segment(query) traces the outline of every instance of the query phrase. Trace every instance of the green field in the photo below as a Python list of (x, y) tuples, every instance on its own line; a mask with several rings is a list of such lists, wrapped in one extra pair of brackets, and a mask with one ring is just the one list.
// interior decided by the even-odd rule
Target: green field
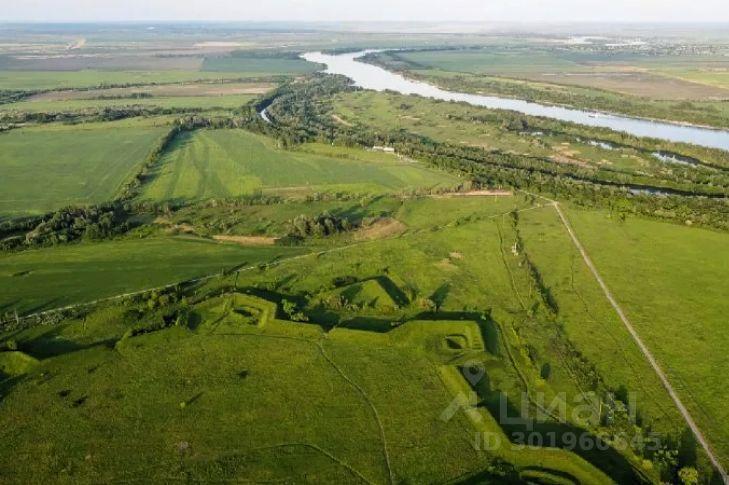
[(252, 265), (282, 257), (297, 255), (305, 251), (298, 248), (246, 248), (235, 245), (222, 244), (203, 239), (160, 238), (124, 240), (36, 250), (15, 254), (0, 255), (0, 285), (2, 296), (0, 307), (5, 311), (31, 312), (68, 305), (164, 285), (229, 269), (234, 267)]
[(25, 101), (0, 105), (0, 111), (51, 112), (77, 111), (92, 108), (140, 106), (151, 107), (190, 109), (201, 109), (206, 110), (218, 108), (233, 109), (239, 108), (254, 99), (256, 95), (241, 94), (243, 95), (211, 96), (192, 96), (160, 97), (141, 99), (98, 99), (76, 100), (42, 101)]
[(249, 77), (259, 77), (263, 73), (255, 72), (251, 73), (239, 72), (210, 72), (188, 71), (103, 71), (85, 70), (83, 71), (0, 71), (0, 89), (17, 90), (37, 90), (79, 88), (89, 88), (107, 85), (166, 83), (188, 82), (200, 80), (235, 79)]
[[(484, 456), (465, 453), (445, 465), (438, 461), (438, 442), (473, 449), (463, 441), (463, 429), (494, 431), (498, 425), (483, 408), (466, 414), (456, 430), (445, 424), (423, 437), (415, 430), (441, 413), (448, 392), (458, 394), (457, 368), (445, 369), (432, 365), (445, 358), (431, 352), (472, 340), (455, 322), (441, 328), (428, 321), (425, 331), (406, 326), (396, 330), (403, 342), (383, 340), (381, 333), (402, 321), (483, 319), (485, 345), (495, 357), (479, 354), (492, 386), (516, 400), (523, 391), (574, 396), (594, 385), (599, 393), (625, 386), (636, 395), (643, 426), (674, 437), (683, 429), (673, 407), (572, 248), (551, 207), (539, 207), (523, 197), (412, 198), (397, 205), (381, 202), (366, 210), (396, 217), (407, 229), (400, 237), (373, 240), (334, 252), (310, 256), (238, 275), (234, 285), (272, 297), (296, 300), (312, 321), (337, 328), (323, 344), (339, 367), (365, 391), (381, 414), (395, 473), (430, 481), (483, 472), (484, 460), (505, 459), (527, 474), (564, 469), (574, 477), (587, 472), (589, 484), (603, 479), (580, 459), (563, 454), (515, 454), (504, 448)], [(238, 430), (239, 399), (224, 376), (242, 364), (252, 380), (264, 354), (273, 366), (279, 357), (300, 363), (309, 375), (302, 386), (319, 386), (320, 375), (328, 375), (326, 361), (316, 359), (316, 344), (292, 340), (289, 331), (236, 341), (238, 320), (251, 311), (236, 312), (233, 321), (206, 316), (193, 330), (171, 329), (116, 344), (116, 352), (93, 346), (93, 338), (76, 324), (56, 329), (74, 344), (91, 348), (56, 356), (39, 365), (60, 378), (50, 392), (23, 384), (15, 386), (4, 404), (14, 409), (25, 401), (47, 406), (48, 393), (60, 394), (65, 420), (39, 442), (18, 434), (11, 443), (32, 457), (36, 445), (49, 449), (49, 456), (74, 464), (72, 476), (96, 479), (119, 475), (123, 466), (133, 478), (156, 463), (160, 476), (170, 476), (171, 457), (155, 450), (193, 443), (200, 454), (182, 467), (193, 477), (261, 479), (262, 468), (241, 467), (243, 456), (276, 445), (257, 460), (264, 469), (271, 460), (291, 459), (292, 474), (304, 470), (331, 482), (354, 472), (379, 482), (387, 470), (366, 403), (346, 406), (349, 426), (362, 427), (358, 448), (331, 431), (332, 414), (342, 416), (328, 401), (311, 400), (293, 407), (308, 417), (305, 427), (288, 428), (301, 421), (297, 414), (271, 415), (281, 425), (272, 431), (271, 422), (259, 416), (268, 401), (291, 400), (286, 390), (300, 367), (294, 365), (246, 406), (247, 426)], [(227, 267), (296, 254), (307, 249), (250, 248), (168, 238), (132, 240), (38, 250), (7, 256), (0, 262), (5, 308), (41, 309), (165, 283)], [(168, 396), (144, 413), (146, 426), (156, 429), (169, 407), (181, 413), (170, 432), (156, 433), (154, 447), (134, 447), (134, 456), (124, 451), (122, 435), (133, 443), (142, 438), (131, 429), (125, 409), (148, 408), (151, 394)], [(622, 483), (634, 481), (634, 468), (651, 477), (658, 472), (630, 452), (620, 455), (580, 453), (582, 457)], [(88, 405), (113, 413), (114, 439), (98, 453), (98, 467), (79, 462), (95, 432), (87, 414), (76, 415)], [(512, 254), (512, 243), (521, 234), (525, 250), (555, 297), (560, 311), (551, 316), (521, 255)], [(90, 316), (84, 326), (114, 341), (137, 320), (110, 316), (108, 307), (99, 319)], [(52, 347), (40, 328), (17, 335), (21, 349), (41, 359)], [(295, 207), (277, 211), (275, 206), (240, 211), (240, 216), (260, 223), (307, 210)], [(230, 433), (250, 444), (233, 446), (211, 435), (206, 422), (231, 422)], [(160, 352), (163, 344), (174, 350), (139, 374), (128, 363)], [(78, 361), (103, 363), (104, 372), (77, 374)], [(317, 339), (311, 325), (295, 324), (295, 336)], [(600, 213), (572, 212), (578, 232), (581, 218), (600, 221)], [(406, 445), (414, 439), (436, 441), (416, 452)], [(4, 462), (5, 470), (27, 470), (28, 461)], [(39, 465), (47, 476), (63, 476), (50, 462)], [(181, 221), (205, 219), (205, 213), (181, 212)], [(217, 354), (208, 367), (194, 364), (199, 356)], [(105, 383), (108, 375), (119, 375), (122, 364), (128, 372), (112, 385)], [(592, 385), (591, 366), (579, 356), (586, 356), (602, 377)], [(507, 213), (520, 209), (518, 234)], [(193, 368), (198, 369), (181, 388), (173, 385)], [(306, 444), (307, 451), (278, 449), (291, 443)], [(662, 230), (696, 231), (652, 222)], [(227, 346), (232, 345), (246, 356), (244, 365)], [(551, 365), (549, 379), (538, 377), (545, 364)], [(387, 369), (394, 369), (412, 385), (393, 378)], [(230, 311), (231, 305), (221, 303), (210, 312)], [(417, 342), (429, 352), (404, 350)], [(232, 278), (211, 281), (211, 291)], [(61, 450), (57, 445), (64, 436), (72, 445)], [(445, 330), (448, 344), (432, 339)], [(112, 388), (125, 398), (107, 400)], [(575, 420), (559, 434), (584, 425)], [(350, 391), (328, 388), (341, 399)], [(429, 398), (418, 399), (425, 381)], [(308, 211), (315, 213), (326, 208), (318, 202)], [(489, 386), (482, 396), (488, 403), (493, 391)], [(118, 465), (110, 463), (112, 455), (121, 457)], [(194, 413), (194, 427), (184, 413)], [(31, 415), (13, 410), (14, 417)], [(419, 402), (417, 413), (408, 403)], [(33, 426), (48, 428), (42, 420)]]
[(729, 266), (729, 237), (724, 233), (665, 224), (639, 219), (630, 219), (623, 223), (608, 219), (605, 213), (588, 213), (572, 210), (570, 217), (578, 234), (604, 278), (647, 344), (668, 374), (697, 420), (725, 461), (729, 460), (729, 426), (725, 425), (728, 411), (725, 403), (728, 391), (721, 384), (722, 376), (729, 372), (729, 366), (723, 350), (729, 343), (725, 328), (729, 306), (729, 282), (726, 277)]
[[(1, 423), (12, 417), (16, 426), (0, 426), (3, 447), (14, 450), (12, 459), (0, 460), (1, 474), (24, 476), (33, 468), (35, 476), (64, 481), (103, 481), (123, 476), (165, 481), (182, 476), (198, 480), (316, 480), (320, 482), (385, 483), (405, 476), (423, 482), (443, 482), (470, 475), (493, 477), (536, 473), (570, 477), (582, 483), (611, 483), (607, 477), (584, 460), (561, 450), (516, 450), (508, 446), (494, 453), (475, 450), (466, 437), (482, 431), (506, 436), (493, 418), (474, 419), (475, 408), (443, 419), (443, 413), (460, 393), (471, 392), (456, 367), (471, 356), (480, 356), (494, 377), (506, 378), (510, 373), (498, 358), (486, 354), (477, 322), (461, 321), (425, 322), (411, 321), (387, 335), (340, 329), (324, 334), (319, 327), (275, 319), (276, 305), (238, 292), (218, 298), (195, 300), (186, 323), (136, 336), (128, 331), (134, 306), (117, 305), (49, 331), (36, 329), (15, 335), (26, 353), (18, 353), (13, 371), (28, 373), (27, 381), (6, 381)], [(53, 408), (53, 420), (39, 419), (36, 410)], [(16, 365), (20, 357), (34, 354), (44, 361), (37, 363), (26, 357), (22, 366)], [(449, 348), (447, 341), (459, 337), (459, 348)], [(495, 461), (509, 458), (514, 468)], [(103, 439), (104, 447), (93, 446)], [(40, 452), (44, 460), (33, 459)]]
[[(268, 247), (256, 248), (216, 243), (206, 239), (194, 238), (183, 239), (158, 236), (152, 239), (134, 239), (48, 248), (0, 256), (0, 310), (17, 309), (22, 312), (28, 312), (36, 308), (51, 308), (90, 301), (101, 297), (143, 289), (215, 272), (243, 264), (254, 264), (280, 255), (285, 256), (310, 251), (305, 248)], [(399, 200), (393, 198), (376, 201), (363, 209), (359, 202), (343, 203), (331, 202), (261, 206), (253, 206), (237, 211), (247, 221), (240, 223), (242, 228), (230, 232), (241, 234), (266, 234), (264, 227), (272, 227), (273, 232), (266, 235), (283, 236), (285, 222), (300, 214), (316, 214), (326, 211), (345, 214), (365, 211), (365, 215), (397, 215), (413, 231), (417, 233), (435, 225), (445, 225), (452, 221), (451, 217), (465, 219), (480, 214), (490, 216), (506, 212), (523, 203), (508, 198), (498, 199), (439, 200), (425, 199), (413, 200), (402, 206)], [(201, 226), (208, 227), (209, 219), (207, 213), (220, 214), (212, 209), (200, 209), (198, 214), (191, 210), (182, 210), (171, 222), (183, 224), (199, 222)], [(429, 213), (437, 206), (448, 207), (448, 213), (438, 218)], [(226, 229), (210, 226), (208, 236), (223, 233)], [(370, 245), (383, 244), (374, 240)]]
[(288, 75), (296, 75), (314, 72), (318, 67), (308, 61), (272, 58), (224, 58), (207, 58), (202, 65), (202, 70), (168, 69), (121, 69), (99, 70), (92, 69), (70, 70), (0, 70), (0, 90), (39, 90), (73, 88), (87, 88), (108, 85), (167, 83), (189, 82), (198, 80), (239, 79)]
[(700, 70), (690, 70), (683, 69), (679, 70), (666, 70), (666, 74), (693, 82), (703, 84), (729, 89), (729, 72), (721, 69), (711, 70), (702, 69)]
[(169, 129), (163, 122), (150, 119), (142, 121), (126, 121), (114, 123), (94, 123), (77, 126), (49, 125), (11, 131), (0, 135), (0, 215), (43, 213), (71, 205), (86, 205), (110, 200), (115, 196), (123, 184), (132, 177), (153, 146)]
[(377, 156), (356, 150), (350, 151), (350, 158), (336, 158), (303, 151), (287, 151), (276, 148), (273, 140), (241, 130), (216, 130), (187, 133), (180, 136), (162, 160), (156, 177), (146, 186), (142, 198), (156, 200), (223, 198), (263, 191), (294, 193), (328, 192), (341, 191), (365, 193), (393, 192), (408, 188), (426, 188), (457, 185), (457, 179), (447, 174), (427, 169), (420, 165), (399, 160), (394, 155), (384, 154)]
[(411, 62), (425, 66), (453, 72), (467, 72), (483, 74), (504, 74), (512, 72), (521, 73), (528, 71), (538, 72), (551, 71), (561, 72), (581, 68), (579, 64), (571, 60), (563, 58), (553, 52), (537, 50), (481, 49), (477, 50), (427, 51), (401, 54), (403, 58)]
[(454, 91), (496, 95), (636, 116), (724, 127), (729, 119), (729, 110), (725, 101), (729, 98), (729, 91), (722, 82), (721, 71), (729, 67), (725, 59), (715, 58), (707, 59), (699, 55), (683, 57), (665, 56), (653, 56), (632, 52), (615, 52), (564, 50), (533, 47), (426, 51), (378, 54), (374, 59), (388, 68), (407, 72), (411, 77), (430, 82)]
[(251, 73), (274, 74), (278, 73), (299, 75), (312, 73), (318, 69), (317, 65), (301, 59), (269, 58), (251, 58), (229, 57), (211, 57), (206, 58), (202, 66), (202, 71), (211, 72), (234, 72)]

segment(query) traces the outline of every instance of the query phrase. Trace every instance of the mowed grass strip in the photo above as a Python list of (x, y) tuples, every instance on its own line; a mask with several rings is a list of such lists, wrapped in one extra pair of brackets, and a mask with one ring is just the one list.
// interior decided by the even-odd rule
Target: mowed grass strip
[(270, 247), (244, 247), (219, 243), (201, 239), (161, 238), (157, 239), (125, 240), (34, 250), (0, 257), (0, 311), (17, 310), (21, 313), (39, 311), (169, 284), (243, 265), (252, 265), (282, 257), (295, 256), (307, 250), (300, 248)]
[(291, 192), (342, 191), (361, 193), (387, 193), (409, 188), (431, 187), (457, 185), (458, 179), (451, 175), (429, 169), (419, 164), (402, 161), (392, 154), (382, 154), (374, 159), (371, 153), (352, 149), (347, 151), (348, 157), (323, 155), (310, 151), (290, 151), (278, 149), (272, 139), (241, 130), (202, 130), (180, 135), (161, 163), (156, 178), (149, 183), (141, 198), (155, 200), (188, 199), (202, 199), (240, 196), (262, 190)]
[(14, 215), (45, 212), (71, 205), (81, 205), (97, 203), (112, 199), (125, 181), (129, 179), (155, 143), (169, 129), (160, 122), (158, 127), (149, 121), (143, 123), (114, 123), (43, 127), (13, 130), (0, 136), (0, 215)]

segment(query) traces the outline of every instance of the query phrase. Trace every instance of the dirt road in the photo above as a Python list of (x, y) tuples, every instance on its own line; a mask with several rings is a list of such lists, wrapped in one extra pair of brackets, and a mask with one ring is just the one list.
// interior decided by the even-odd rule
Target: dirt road
[(586, 251), (579, 240), (558, 203), (548, 198), (551, 202), (577, 249), (607, 298), (642, 353), (653, 369), (694, 435), (710, 459), (713, 465), (721, 476), (724, 483), (729, 485), (729, 476), (721, 463), (714, 453), (705, 437), (669, 381), (667, 376), (651, 352), (642, 340), (600, 275)]

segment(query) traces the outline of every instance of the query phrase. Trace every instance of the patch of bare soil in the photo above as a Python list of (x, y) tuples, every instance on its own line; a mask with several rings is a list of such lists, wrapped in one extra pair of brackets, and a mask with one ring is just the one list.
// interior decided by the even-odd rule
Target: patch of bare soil
[(231, 242), (245, 246), (270, 246), (275, 244), (279, 239), (277, 238), (261, 236), (246, 236), (224, 235), (216, 235), (212, 238), (217, 241), (226, 242)]
[(353, 125), (345, 120), (343, 119), (339, 116), (335, 114), (332, 114), (331, 117), (334, 121), (338, 123), (348, 127), (352, 127)]
[(166, 218), (161, 216), (156, 218), (153, 222), (158, 225), (164, 226), (167, 232), (175, 234), (196, 234), (195, 228), (191, 225), (183, 223), (184, 224), (174, 224)]
[(509, 190), (493, 189), (483, 189), (479, 190), (474, 190), (463, 192), (453, 192), (435, 195), (434, 194), (433, 198), (442, 198), (465, 197), (474, 197), (513, 196), (513, 192)]
[(434, 264), (436, 267), (444, 271), (450, 272), (454, 272), (459, 270), (458, 266), (454, 265), (451, 259), (447, 258), (444, 259)]
[(371, 240), (382, 239), (399, 235), (403, 233), (407, 228), (407, 226), (398, 220), (391, 218), (382, 218), (368, 226), (360, 229), (356, 232), (355, 237), (356, 240)]
[(581, 167), (586, 168), (591, 168), (590, 164), (578, 159), (562, 154), (557, 154), (550, 157), (550, 159), (556, 162), (556, 163), (572, 165)]

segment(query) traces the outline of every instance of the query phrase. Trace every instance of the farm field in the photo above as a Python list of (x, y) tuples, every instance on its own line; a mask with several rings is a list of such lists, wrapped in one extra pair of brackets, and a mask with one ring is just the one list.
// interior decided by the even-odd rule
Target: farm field
[[(680, 68), (675, 68), (671, 58), (651, 59), (639, 54), (622, 56), (590, 57), (590, 53), (560, 53), (547, 50), (543, 51), (536, 49), (525, 52), (503, 49), (485, 49), (468, 51), (443, 51), (404, 53), (398, 55), (413, 64), (448, 72), (461, 73), (484, 74), (552, 83), (583, 86), (654, 99), (687, 99), (691, 100), (714, 99), (728, 99), (729, 91), (720, 83), (693, 82), (693, 79), (701, 79), (701, 74), (685, 75), (681, 72), (690, 72), (691, 65), (698, 67), (704, 64), (701, 57), (690, 59)], [(713, 66), (720, 66), (722, 60), (718, 59)]]
[[(565, 52), (535, 48), (527, 49), (494, 49), (448, 50), (379, 54), (371, 59), (389, 68), (407, 72), (410, 76), (437, 84), (445, 89), (528, 99), (544, 102), (636, 116), (723, 127), (727, 125), (729, 91), (722, 84), (701, 82), (703, 61), (701, 56), (691, 57), (681, 62), (670, 56), (655, 58), (638, 53), (612, 54)], [(727, 68), (726, 60), (721, 58), (711, 58), (712, 69)]]
[[(299, 59), (217, 56), (180, 64), (179, 59), (172, 59), (172, 63), (160, 62), (159, 58), (150, 58), (148, 63), (143, 65), (113, 65), (118, 59), (107, 61), (113, 63), (105, 67), (103, 59), (86, 59), (84, 65), (75, 66), (67, 64), (63, 70), (43, 65), (27, 68), (22, 64), (15, 66), (0, 66), (0, 90), (24, 90), (28, 91), (126, 85), (133, 84), (169, 84), (186, 82), (261, 78), (307, 74), (315, 71), (319, 66)], [(137, 58), (130, 58), (134, 63)]]
[(87, 99), (44, 101), (25, 101), (0, 105), (0, 112), (6, 111), (21, 112), (53, 112), (78, 111), (91, 108), (115, 107), (119, 108), (133, 106), (155, 107), (197, 110), (195, 109), (210, 110), (219, 108), (226, 109), (237, 109), (258, 97), (253, 94), (233, 94), (235, 95), (157, 97), (134, 99)]
[(202, 71), (211, 72), (235, 72), (252, 73), (256, 72), (270, 74), (289, 74), (296, 75), (312, 73), (318, 69), (317, 65), (301, 59), (241, 57), (233, 55), (225, 57), (209, 57), (204, 60), (202, 67)]
[(725, 89), (729, 89), (729, 70), (720, 67), (712, 69), (686, 70), (667, 70), (665, 74), (693, 82), (712, 86), (716, 86)]
[(0, 89), (13, 90), (38, 90), (84, 88), (92, 88), (111, 85), (192, 82), (202, 80), (237, 79), (248, 77), (260, 77), (268, 73), (221, 72), (177, 71), (173, 70), (165, 71), (106, 71), (84, 70), (82, 71), (0, 71)]
[(352, 159), (337, 158), (309, 153), (305, 151), (287, 151), (276, 148), (273, 140), (241, 130), (213, 130), (181, 135), (161, 161), (155, 178), (147, 185), (141, 198), (159, 200), (221, 198), (251, 194), (258, 191), (296, 193), (327, 192), (343, 191), (365, 193), (394, 192), (409, 188), (428, 188), (457, 185), (457, 178), (412, 163), (401, 161), (391, 154), (381, 154), (376, 161), (367, 160), (368, 154), (359, 159), (357, 150), (352, 152)]
[(257, 95), (265, 93), (274, 88), (276, 84), (271, 82), (231, 82), (225, 79), (223, 83), (212, 81), (197, 83), (185, 83), (135, 86), (134, 87), (57, 91), (50, 91), (34, 95), (28, 98), (28, 101), (58, 101), (85, 100), (107, 98), (129, 98), (146, 96), (155, 97), (212, 97), (228, 95)]
[(15, 130), (0, 135), (0, 169), (3, 175), (0, 179), (0, 215), (38, 214), (71, 205), (85, 205), (107, 201), (115, 196), (123, 184), (133, 176), (154, 145), (169, 129), (163, 120), (148, 119), (107, 123), (92, 123), (79, 126), (48, 125)]

